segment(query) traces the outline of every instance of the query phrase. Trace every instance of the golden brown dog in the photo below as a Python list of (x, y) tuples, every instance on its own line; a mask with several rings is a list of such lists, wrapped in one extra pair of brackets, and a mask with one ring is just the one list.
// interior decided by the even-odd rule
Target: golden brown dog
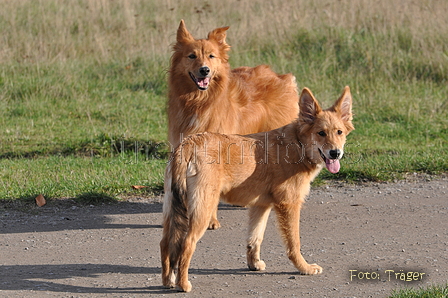
[[(228, 62), (230, 46), (226, 42), (226, 32), (229, 27), (218, 28), (210, 32), (207, 39), (195, 39), (188, 31), (182, 19), (177, 32), (177, 41), (174, 46), (169, 73), (169, 87), (168, 120), (169, 125), (168, 138), (172, 148), (176, 147), (184, 137), (194, 133), (213, 132), (232, 134), (247, 134), (271, 130), (287, 124), (294, 120), (298, 113), (298, 96), (295, 78), (292, 74), (278, 75), (265, 65), (254, 67), (242, 67), (231, 70)], [(214, 229), (220, 226), (215, 213), (211, 220), (209, 228)]]
[(298, 120), (280, 128), (267, 132), (243, 136), (208, 133), (193, 135), (185, 139), (176, 149), (168, 166), (171, 180), (171, 194), (165, 197), (163, 215), (163, 237), (161, 241), (162, 278), (164, 287), (173, 287), (177, 285), (178, 290), (187, 292), (191, 290), (191, 285), (188, 279), (188, 268), (197, 243), (206, 230), (210, 219), (221, 198), (231, 204), (249, 207), (249, 233), (247, 249), (247, 259), (249, 270), (265, 270), (265, 264), (260, 258), (260, 247), (270, 211), (273, 207), (277, 215), (281, 232), (286, 245), (289, 258), (302, 274), (317, 274), (322, 272), (322, 268), (315, 264), (308, 264), (301, 255), (300, 247), (299, 223), (301, 206), (309, 192), (311, 182), (325, 165), (330, 172), (335, 173), (339, 171), (339, 160), (342, 156), (347, 135), (353, 130), (351, 106), (352, 100), (349, 88), (346, 86), (341, 96), (330, 109), (322, 110), (311, 92), (305, 88), (300, 97), (300, 111)]

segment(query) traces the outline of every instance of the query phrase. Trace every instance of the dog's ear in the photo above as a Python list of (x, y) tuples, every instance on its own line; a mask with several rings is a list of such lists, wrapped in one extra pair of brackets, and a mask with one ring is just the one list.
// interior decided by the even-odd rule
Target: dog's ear
[(177, 35), (177, 42), (180, 43), (187, 43), (192, 42), (194, 41), (194, 37), (189, 33), (185, 25), (185, 23), (183, 19), (182, 19), (178, 28)]
[(215, 40), (219, 45), (224, 46), (228, 46), (225, 39), (226, 39), (226, 32), (229, 28), (229, 26), (225, 26), (227, 27), (223, 27), (215, 29), (209, 33), (207, 38), (210, 40)]
[(302, 91), (299, 102), (300, 111), (299, 114), (299, 120), (309, 124), (313, 123), (316, 117), (322, 110), (319, 104), (311, 92), (308, 88), (304, 88)]
[(342, 95), (340, 97), (333, 106), (332, 109), (337, 112), (339, 112), (341, 115), (342, 120), (348, 122), (352, 121), (353, 116), (352, 115), (352, 98), (349, 86), (346, 86), (343, 91)]

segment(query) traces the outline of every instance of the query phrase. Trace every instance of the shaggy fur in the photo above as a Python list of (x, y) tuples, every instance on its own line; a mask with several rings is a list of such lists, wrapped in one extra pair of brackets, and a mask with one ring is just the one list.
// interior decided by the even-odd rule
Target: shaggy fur
[[(298, 113), (298, 95), (295, 77), (291, 74), (278, 75), (265, 65), (254, 67), (242, 67), (231, 70), (228, 60), (230, 47), (226, 42), (226, 32), (229, 27), (218, 28), (210, 32), (207, 39), (195, 39), (188, 31), (182, 19), (177, 32), (177, 41), (173, 47), (174, 52), (171, 59), (171, 64), (169, 72), (169, 87), (168, 120), (169, 125), (168, 138), (173, 149), (181, 142), (183, 138), (191, 134), (206, 132), (213, 132), (229, 134), (247, 134), (271, 130), (287, 124), (294, 120)], [(219, 228), (219, 223), (214, 214), (210, 224), (210, 229)]]
[(162, 272), (163, 285), (167, 287), (177, 286), (178, 290), (187, 292), (191, 290), (191, 285), (188, 279), (188, 268), (197, 243), (206, 230), (211, 217), (221, 199), (231, 204), (249, 207), (249, 234), (247, 248), (247, 261), (250, 270), (265, 270), (265, 264), (260, 258), (260, 247), (270, 210), (274, 209), (278, 218), (279, 226), (286, 245), (289, 258), (302, 274), (317, 274), (322, 272), (322, 268), (315, 264), (308, 264), (301, 255), (299, 228), (301, 206), (309, 192), (311, 182), (324, 166), (332, 173), (338, 173), (346, 137), (353, 130), (350, 89), (346, 87), (342, 95), (330, 109), (322, 110), (311, 92), (305, 88), (300, 96), (300, 112), (298, 120), (272, 131), (243, 136), (208, 133), (193, 135), (185, 139), (176, 149), (168, 166), (171, 191), (165, 198), (163, 216), (163, 237), (160, 244), (161, 248)]

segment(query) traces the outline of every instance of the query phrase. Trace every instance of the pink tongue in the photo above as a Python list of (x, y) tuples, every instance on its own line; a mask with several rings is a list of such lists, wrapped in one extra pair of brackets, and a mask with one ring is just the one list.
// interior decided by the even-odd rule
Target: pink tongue
[(208, 85), (210, 81), (210, 78), (202, 78), (197, 80), (198, 84), (201, 88), (206, 88)]
[(332, 159), (334, 160), (326, 159), (326, 166), (329, 171), (334, 174), (337, 173), (340, 169), (340, 164), (338, 159)]

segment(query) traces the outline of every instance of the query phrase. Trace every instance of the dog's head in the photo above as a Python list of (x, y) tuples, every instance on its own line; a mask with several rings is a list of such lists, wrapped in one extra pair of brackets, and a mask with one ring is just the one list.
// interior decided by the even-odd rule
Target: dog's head
[(207, 90), (214, 80), (219, 78), (221, 73), (229, 70), (228, 61), (229, 58), (227, 53), (231, 47), (225, 42), (227, 27), (217, 28), (209, 33), (207, 39), (202, 39), (196, 40), (188, 31), (183, 20), (181, 20), (177, 33), (177, 41), (173, 48), (174, 52), (172, 59), (172, 69), (179, 75), (187, 77), (192, 86), (202, 91)]
[(322, 110), (319, 104), (309, 89), (304, 88), (299, 101), (300, 109), (298, 121), (299, 121), (299, 132), (303, 141), (306, 142), (306, 155), (309, 160), (314, 163), (321, 164), (325, 163), (327, 169), (332, 173), (336, 173), (340, 170), (340, 165), (339, 161), (342, 157), (344, 153), (344, 145), (346, 141), (346, 137), (354, 128), (352, 122), (352, 99), (349, 87), (347, 86), (340, 97), (330, 109)]

